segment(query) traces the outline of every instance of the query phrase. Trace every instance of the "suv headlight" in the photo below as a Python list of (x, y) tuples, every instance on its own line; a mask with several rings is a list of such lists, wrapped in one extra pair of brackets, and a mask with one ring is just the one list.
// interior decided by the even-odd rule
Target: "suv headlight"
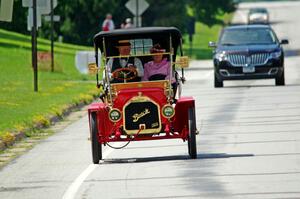
[(215, 58), (219, 60), (220, 61), (227, 60), (227, 57), (225, 52), (223, 51), (216, 53)]
[(279, 58), (281, 55), (281, 51), (275, 51), (277, 52), (272, 52), (270, 55), (271, 58)]

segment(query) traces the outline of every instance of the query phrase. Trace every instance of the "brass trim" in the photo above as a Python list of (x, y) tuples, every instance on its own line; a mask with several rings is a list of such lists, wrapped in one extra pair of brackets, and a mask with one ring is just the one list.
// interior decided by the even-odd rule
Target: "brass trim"
[(158, 133), (160, 132), (162, 127), (161, 122), (161, 115), (160, 113), (161, 109), (160, 105), (148, 97), (146, 96), (136, 96), (129, 100), (123, 107), (123, 124), (124, 130), (128, 135), (132, 135), (137, 133), (138, 131), (138, 129), (134, 130), (128, 130), (126, 129), (125, 120), (126, 119), (125, 114), (125, 109), (129, 104), (139, 102), (151, 102), (157, 106), (158, 110), (158, 120), (159, 125), (158, 128), (146, 129), (144, 124), (141, 125), (144, 125), (144, 129), (140, 131), (139, 135), (140, 134), (147, 134)]
[(93, 75), (97, 74), (100, 68), (98, 67), (97, 67), (96, 63), (89, 63), (88, 66), (88, 73), (91, 75)]
[(163, 88), (165, 90), (169, 87), (168, 85), (170, 84), (168, 80), (159, 80), (155, 81), (151, 81), (137, 82), (121, 83), (117, 83), (111, 84), (111, 85), (113, 92), (117, 92), (123, 89), (136, 88), (149, 88), (153, 87), (158, 88)]
[(162, 55), (170, 55), (174, 54), (170, 52), (167, 52), (163, 53), (151, 53), (139, 55), (125, 55), (111, 56), (105, 57), (109, 59), (110, 58), (120, 58), (135, 57), (140, 57), (147, 56)]
[[(116, 108), (113, 108), (109, 111), (108, 116), (110, 121), (115, 123), (121, 120), (122, 116), (122, 114), (120, 110)], [(110, 116), (110, 113), (115, 110), (118, 111), (120, 114), (120, 118), (117, 120), (112, 120)]]
[(182, 68), (188, 68), (189, 66), (189, 60), (188, 56), (182, 56), (178, 58), (178, 61), (172, 63), (175, 65), (178, 65)]
[[(175, 111), (174, 107), (170, 104), (167, 104), (163, 106), (162, 109), (162, 115), (166, 118), (168, 119), (173, 117), (175, 115)], [(173, 111), (173, 114), (170, 116), (166, 116), (164, 113), (164, 108), (166, 108), (167, 107), (172, 107)]]

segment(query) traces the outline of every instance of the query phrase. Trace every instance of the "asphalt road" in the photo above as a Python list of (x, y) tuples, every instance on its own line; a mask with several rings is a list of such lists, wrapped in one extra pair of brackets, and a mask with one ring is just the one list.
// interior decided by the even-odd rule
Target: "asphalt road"
[[(270, 19), (274, 22), (273, 26), (280, 38), (288, 38), (291, 44), (286, 49), (292, 53), (286, 59), (286, 86), (276, 88), (274, 80), (240, 81), (225, 82), (225, 88), (213, 89), (213, 74), (211, 61), (207, 62), (192, 62), (190, 70), (186, 72), (187, 82), (184, 86), (183, 95), (192, 95), (196, 98), (197, 127), (201, 134), (197, 136), (198, 159), (193, 160), (188, 159), (187, 144), (179, 140), (148, 141), (131, 143), (128, 147), (122, 150), (112, 150), (104, 147), (104, 154), (105, 160), (99, 165), (92, 165), (90, 146), (88, 139), (88, 124), (86, 116), (74, 123), (55, 135), (48, 138), (24, 155), (17, 159), (0, 171), (0, 198), (10, 199), (57, 198), (160, 198), (300, 198), (300, 70), (299, 66), (300, 57), (296, 56), (299, 42), (298, 34), (300, 25), (299, 18), (300, 3), (272, 3), (264, 4), (270, 10)], [(237, 18), (233, 19), (237, 23), (242, 20), (246, 10), (252, 4), (243, 4)]]

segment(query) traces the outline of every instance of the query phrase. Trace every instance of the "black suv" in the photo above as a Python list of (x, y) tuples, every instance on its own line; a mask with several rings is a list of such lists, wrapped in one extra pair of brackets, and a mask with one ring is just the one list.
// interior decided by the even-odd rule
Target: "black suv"
[(240, 25), (238, 26), (231, 26), (223, 29), (220, 35), (218, 43), (209, 42), (209, 47), (215, 47), (213, 52), (214, 72), (214, 83), (215, 87), (223, 87), (223, 80), (263, 79), (268, 78), (275, 78), (276, 85), (285, 85), (284, 72), (284, 53), (281, 44), (288, 44), (288, 40), (279, 41), (271, 27), (267, 25)]

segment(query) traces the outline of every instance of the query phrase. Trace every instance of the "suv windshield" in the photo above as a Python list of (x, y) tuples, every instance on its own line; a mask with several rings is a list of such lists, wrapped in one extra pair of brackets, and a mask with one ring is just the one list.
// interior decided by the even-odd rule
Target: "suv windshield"
[(259, 8), (255, 9), (251, 9), (250, 11), (251, 15), (253, 13), (267, 13), (267, 10), (262, 8)]
[(251, 28), (245, 29), (247, 28), (243, 29), (228, 29), (224, 31), (220, 39), (220, 44), (223, 45), (245, 45), (268, 44), (272, 44), (276, 43), (276, 37), (271, 29), (263, 28)]

